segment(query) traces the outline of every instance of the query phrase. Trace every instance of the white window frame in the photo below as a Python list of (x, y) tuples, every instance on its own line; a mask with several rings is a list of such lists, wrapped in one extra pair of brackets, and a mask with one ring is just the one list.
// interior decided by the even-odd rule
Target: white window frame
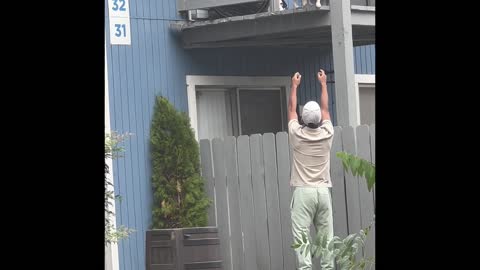
[(360, 112), (360, 103), (359, 98), (360, 94), (359, 91), (360, 87), (366, 87), (371, 86), (375, 87), (375, 75), (373, 74), (355, 74), (355, 90), (357, 94), (356, 96), (357, 114), (357, 125), (361, 125)]
[(264, 76), (260, 77), (254, 76), (212, 76), (190, 75), (186, 75), (187, 92), (188, 112), (190, 119), (192, 128), (194, 129), (195, 137), (198, 142), (197, 113), (197, 103), (196, 96), (197, 86), (214, 86), (227, 87), (242, 88), (240, 89), (259, 87), (258, 89), (275, 87), (284, 88), (286, 96), (285, 101), (287, 107), (290, 93), (291, 79), (289, 76)]

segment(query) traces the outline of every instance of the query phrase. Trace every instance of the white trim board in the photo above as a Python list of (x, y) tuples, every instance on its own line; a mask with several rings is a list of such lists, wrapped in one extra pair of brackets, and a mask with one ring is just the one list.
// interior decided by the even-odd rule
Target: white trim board
[[(113, 243), (110, 245), (105, 247), (105, 270), (119, 270), (119, 266), (118, 243)], [(105, 112), (105, 133), (111, 133), (110, 117), (109, 106), (109, 99), (108, 78), (107, 61), (106, 40), (105, 42)], [(107, 175), (108, 180), (114, 183), (113, 172), (113, 162), (111, 158), (107, 158), (106, 162), (110, 169)], [(116, 229), (115, 206), (115, 200), (111, 200), (112, 204), (109, 209), (114, 213), (110, 220), (112, 224), (114, 229)], [(109, 190), (114, 191), (114, 186), (108, 186)]]
[(212, 76), (186, 75), (188, 112), (190, 119), (192, 128), (194, 129), (195, 137), (198, 142), (197, 117), (196, 86), (218, 86), (225, 87), (246, 88), (259, 87), (263, 88), (268, 87), (278, 87), (285, 88), (286, 100), (287, 105), (290, 92), (291, 78), (287, 76), (269, 76), (265, 77), (243, 76)]
[(356, 83), (367, 84), (375, 84), (375, 75), (373, 74), (355, 74), (355, 81)]

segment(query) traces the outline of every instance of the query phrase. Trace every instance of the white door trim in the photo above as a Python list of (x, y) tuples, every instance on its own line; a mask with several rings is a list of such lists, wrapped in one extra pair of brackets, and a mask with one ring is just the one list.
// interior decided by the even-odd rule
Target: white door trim
[[(119, 266), (118, 243), (113, 243), (110, 245), (105, 247), (105, 270), (119, 270)], [(108, 75), (107, 64), (107, 60), (106, 41), (105, 43), (105, 63), (104, 61), (105, 69), (105, 124), (105, 133), (111, 134), (109, 103)], [(106, 162), (110, 169), (107, 175), (108, 180), (112, 183), (114, 183), (113, 172), (113, 163), (111, 158), (107, 158)], [(113, 214), (110, 221), (114, 229), (116, 229), (115, 206), (115, 201), (111, 200), (112, 204), (109, 209), (113, 212)], [(109, 190), (114, 191), (114, 186), (108, 186)]]
[(356, 96), (357, 114), (357, 125), (360, 125), (361, 121), (360, 120), (360, 103), (359, 98), (360, 94), (359, 92), (360, 86), (376, 85), (375, 84), (375, 75), (373, 74), (355, 74), (355, 90), (357, 94)]
[(238, 88), (261, 87), (279, 87), (285, 89), (286, 97), (286, 101), (287, 105), (290, 92), (291, 80), (290, 76), (268, 76), (264, 77), (242, 76), (210, 76), (186, 75), (188, 112), (190, 119), (192, 128), (194, 129), (196, 139), (198, 141), (197, 118), (197, 111), (196, 90), (197, 86), (210, 86), (233, 87)]

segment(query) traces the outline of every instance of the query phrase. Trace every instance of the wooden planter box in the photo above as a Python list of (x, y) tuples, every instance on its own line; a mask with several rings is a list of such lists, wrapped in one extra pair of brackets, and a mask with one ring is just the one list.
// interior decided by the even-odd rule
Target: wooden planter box
[(187, 270), (191, 269), (202, 270), (208, 270), (213, 269), (218, 270), (223, 269), (220, 250), (220, 242), (218, 236), (218, 227), (200, 227), (198, 228), (186, 228), (172, 229), (150, 230), (146, 231), (146, 270)]

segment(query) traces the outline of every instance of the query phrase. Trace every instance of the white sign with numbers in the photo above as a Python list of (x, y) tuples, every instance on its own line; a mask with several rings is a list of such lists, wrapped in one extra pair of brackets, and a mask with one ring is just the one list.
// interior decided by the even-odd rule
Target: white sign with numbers
[(110, 23), (109, 27), (110, 31), (110, 43), (113, 45), (131, 45), (130, 25), (129, 8), (129, 0), (108, 0), (109, 10), (109, 19)]

